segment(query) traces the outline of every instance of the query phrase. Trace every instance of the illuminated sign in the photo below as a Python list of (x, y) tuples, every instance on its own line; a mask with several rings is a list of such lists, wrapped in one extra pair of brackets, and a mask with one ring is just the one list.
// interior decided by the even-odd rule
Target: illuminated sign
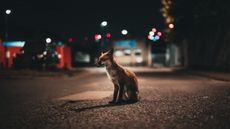
[(136, 48), (136, 41), (134, 40), (119, 40), (121, 41), (116, 41), (115, 44), (116, 46), (129, 49), (132, 48)]
[(3, 46), (7, 46), (16, 47), (23, 47), (25, 45), (25, 41), (4, 41), (3, 44)]

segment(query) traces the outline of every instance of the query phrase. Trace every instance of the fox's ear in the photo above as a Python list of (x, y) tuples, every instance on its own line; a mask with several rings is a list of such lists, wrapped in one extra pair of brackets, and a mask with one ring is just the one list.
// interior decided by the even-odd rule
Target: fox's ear
[(111, 55), (113, 55), (114, 51), (113, 47), (111, 50), (109, 50), (108, 54)]

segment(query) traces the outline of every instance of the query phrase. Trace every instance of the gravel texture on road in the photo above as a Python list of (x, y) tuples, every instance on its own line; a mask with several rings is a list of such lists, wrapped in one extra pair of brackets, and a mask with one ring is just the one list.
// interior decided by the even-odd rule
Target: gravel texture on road
[(65, 100), (59, 100), (58, 98), (88, 91), (104, 91), (108, 92), (113, 90), (112, 83), (107, 79), (105, 74), (99, 73), (92, 73), (84, 77), (58, 78), (40, 78), (31, 80), (25, 78), (17, 80), (0, 80), (2, 90), (0, 91), (1, 101), (0, 122), (0, 129), (83, 129), (87, 128), (91, 129), (102, 128), (138, 129), (143, 128), (150, 129), (154, 128), (159, 129), (230, 129), (230, 83), (228, 82), (190, 75), (185, 72), (140, 72), (136, 73), (139, 77), (141, 101), (133, 104), (125, 104), (115, 105), (107, 103), (112, 97), (111, 95), (101, 99)]

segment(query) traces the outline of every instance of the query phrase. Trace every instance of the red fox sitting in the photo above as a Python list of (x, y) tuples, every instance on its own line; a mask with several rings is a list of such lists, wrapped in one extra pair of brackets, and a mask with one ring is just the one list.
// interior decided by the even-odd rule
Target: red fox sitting
[(101, 55), (98, 60), (97, 64), (100, 65), (105, 65), (106, 67), (106, 71), (108, 78), (112, 81), (114, 85), (114, 89), (113, 98), (109, 103), (113, 103), (117, 104), (122, 102), (133, 103), (138, 101), (139, 99), (139, 94), (138, 83), (136, 75), (132, 72), (118, 64), (115, 60), (113, 56), (113, 49), (105, 53), (101, 53)]

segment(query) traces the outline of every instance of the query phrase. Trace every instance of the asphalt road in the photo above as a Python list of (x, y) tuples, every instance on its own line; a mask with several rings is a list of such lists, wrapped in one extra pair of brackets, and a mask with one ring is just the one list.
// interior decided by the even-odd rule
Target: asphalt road
[(113, 105), (107, 103), (112, 97), (113, 86), (111, 82), (107, 79), (106, 75), (102, 69), (88, 68), (80, 72), (74, 76), (62, 76), (24, 77), (2, 78), (0, 80), (0, 129), (68, 129), (103, 128), (107, 129), (109, 128), (138, 129), (142, 128), (169, 129), (230, 129), (230, 82), (225, 81), (215, 80), (208, 78), (192, 75), (186, 72), (178, 72), (165, 69), (131, 68), (135, 71), (139, 78), (141, 101), (133, 104)]

